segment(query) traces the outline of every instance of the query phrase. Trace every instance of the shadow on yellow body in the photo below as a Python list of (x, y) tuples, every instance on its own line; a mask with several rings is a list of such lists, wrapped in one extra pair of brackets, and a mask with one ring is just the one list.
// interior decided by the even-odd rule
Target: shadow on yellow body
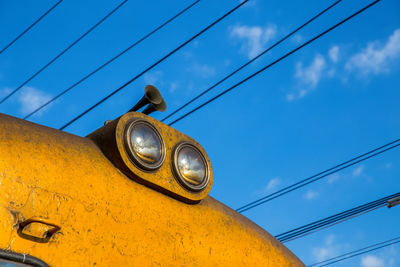
[[(304, 266), (291, 252), (267, 232), (243, 216), (207, 195), (210, 188), (204, 190), (201, 197), (182, 191), (183, 198), (168, 189), (164, 192), (141, 180), (130, 177), (104, 154), (104, 148), (99, 147), (99, 139), (81, 137), (4, 115), (0, 114), (0, 250), (29, 255), (40, 259), (52, 266), (266, 266)], [(154, 120), (160, 128), (169, 127)], [(164, 165), (169, 163), (167, 157)], [(170, 136), (171, 140), (177, 137)]]

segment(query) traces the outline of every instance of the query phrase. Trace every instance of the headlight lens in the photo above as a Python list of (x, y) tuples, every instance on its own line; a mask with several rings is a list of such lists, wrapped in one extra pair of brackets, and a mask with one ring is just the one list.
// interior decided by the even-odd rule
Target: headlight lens
[(154, 170), (160, 167), (164, 161), (165, 155), (165, 148), (163, 140), (161, 136), (155, 127), (146, 121), (142, 120), (136, 120), (129, 125), (127, 132), (127, 137), (128, 151), (132, 159), (140, 168), (148, 170)]
[(190, 190), (195, 191), (200, 191), (206, 187), (208, 183), (208, 168), (207, 163), (204, 157), (200, 151), (196, 147), (191, 144), (187, 143), (182, 143), (175, 149), (174, 154), (174, 166), (175, 172), (180, 183), (185, 187)]

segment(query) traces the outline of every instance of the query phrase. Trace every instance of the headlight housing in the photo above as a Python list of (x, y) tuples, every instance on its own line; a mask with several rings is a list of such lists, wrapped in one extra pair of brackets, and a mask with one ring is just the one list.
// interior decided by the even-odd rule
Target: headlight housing
[(195, 146), (187, 142), (183, 142), (176, 147), (173, 152), (173, 167), (175, 175), (180, 184), (190, 191), (200, 191), (204, 189), (207, 185), (209, 180), (209, 169), (208, 164), (204, 156), (200, 150)]
[(164, 161), (165, 157), (165, 146), (163, 138), (155, 127), (147, 121), (141, 119), (137, 119), (130, 123), (127, 128), (125, 133), (126, 141), (125, 143), (127, 152), (134, 164), (141, 169), (152, 171), (160, 168)]
[(213, 181), (212, 165), (206, 152), (198, 142), (185, 134), (142, 113), (134, 112), (129, 112), (110, 122), (86, 137), (95, 142), (110, 162), (130, 179), (183, 202), (192, 204), (197, 203), (208, 195), (212, 187)]

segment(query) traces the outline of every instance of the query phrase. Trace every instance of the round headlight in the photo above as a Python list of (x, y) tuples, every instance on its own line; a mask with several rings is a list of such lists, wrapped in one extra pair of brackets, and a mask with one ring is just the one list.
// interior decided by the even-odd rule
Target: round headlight
[(204, 189), (208, 184), (209, 176), (208, 166), (206, 161), (203, 155), (198, 148), (193, 145), (189, 143), (182, 143), (175, 148), (173, 158), (174, 170), (179, 181), (184, 187), (190, 190), (195, 191), (200, 191)]
[(153, 125), (148, 122), (144, 120), (134, 120), (128, 127), (126, 133), (126, 139), (127, 149), (128, 153), (135, 164), (139, 167), (146, 170), (154, 170), (160, 167), (164, 161), (165, 157), (165, 148), (163, 140), (161, 136), (157, 130)]

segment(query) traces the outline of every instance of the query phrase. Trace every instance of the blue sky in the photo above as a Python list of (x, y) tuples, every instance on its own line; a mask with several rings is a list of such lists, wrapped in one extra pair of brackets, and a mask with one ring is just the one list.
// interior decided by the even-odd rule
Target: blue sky
[[(399, 88), (400, 80), (400, 3), (395, 0), (383, 0), (369, 10), (197, 112), (177, 123), (174, 127), (198, 140), (210, 155), (214, 172), (214, 185), (210, 195), (231, 207), (236, 208), (287, 185), (398, 138), (400, 130)], [(142, 95), (145, 84), (153, 84), (161, 90), (168, 105), (166, 113), (153, 113), (154, 118), (160, 119), (208, 87), (332, 3), (333, 1), (272, 1), (251, 0), (236, 12), (65, 130), (83, 136), (100, 127), (105, 120), (115, 118), (129, 110)], [(15, 95), (0, 106), (0, 112), (21, 117), (127, 47), (190, 3), (180, 0), (140, 2), (131, 0), (89, 35)], [(244, 213), (248, 217), (274, 235), (399, 191), (400, 185), (400, 150), (396, 149)], [(240, 2), (202, 0), (194, 8), (30, 119), (35, 122), (57, 128), (63, 125), (186, 40)], [(0, 56), (0, 96), (15, 88), (122, 1), (88, 1), (66, 0), (42, 21)], [(400, 235), (398, 227), (400, 207), (382, 209), (286, 244), (306, 265)], [(196, 102), (200, 103), (215, 95), (364, 6), (370, 2), (344, 0), (325, 15)], [(0, 3), (0, 48), (56, 2), (52, 1), (5, 0)], [(335, 266), (359, 266), (363, 267), (400, 266), (398, 245), (340, 263)]]

